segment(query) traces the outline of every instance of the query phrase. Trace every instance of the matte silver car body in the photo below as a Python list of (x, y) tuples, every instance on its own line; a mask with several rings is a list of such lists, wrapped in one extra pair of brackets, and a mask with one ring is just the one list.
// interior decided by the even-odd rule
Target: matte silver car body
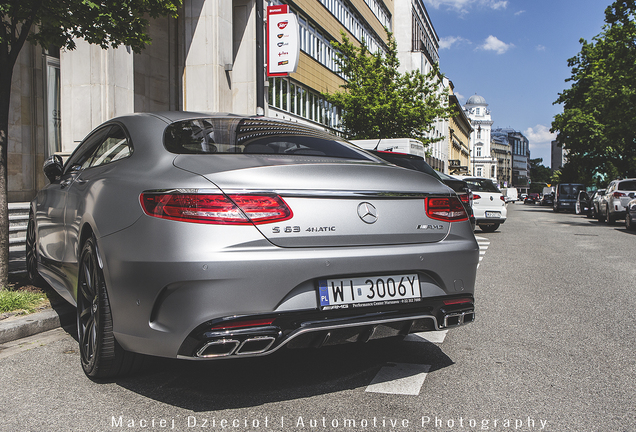
[[(363, 159), (353, 160), (307, 155), (233, 154), (174, 154), (164, 148), (164, 129), (173, 122), (191, 118), (232, 118), (238, 125), (242, 117), (178, 112), (132, 115), (111, 120), (93, 131), (70, 157), (72, 161), (106, 127), (121, 128), (130, 147), (108, 163), (74, 169), (66, 163), (63, 173), (37, 194), (31, 205), (33, 234), (31, 252), (38, 273), (70, 302), (77, 304), (82, 250), (93, 243), (112, 315), (112, 333), (123, 350), (150, 355), (196, 359), (235, 355), (266, 355), (308, 333), (319, 336), (322, 343), (311, 341), (297, 345), (321, 345), (342, 329), (357, 335), (353, 340), (380, 338), (378, 329), (394, 327), (392, 335), (451, 327), (474, 320), (473, 298), (478, 249), (469, 221), (441, 222), (428, 218), (424, 206), (424, 196), (455, 196), (450, 189), (425, 174), (389, 165), (364, 152)], [(139, 198), (146, 191), (185, 191), (231, 194), (267, 193), (279, 195), (294, 213), (288, 220), (266, 224), (220, 225), (167, 220), (145, 214)], [(321, 310), (317, 290), (317, 280), (418, 273), (422, 300), (415, 304)], [(377, 208), (377, 222), (369, 225), (358, 216), (358, 207), (365, 202)], [(255, 319), (274, 316), (275, 323), (224, 328), (222, 324)], [(445, 299), (464, 299), (457, 304)]]

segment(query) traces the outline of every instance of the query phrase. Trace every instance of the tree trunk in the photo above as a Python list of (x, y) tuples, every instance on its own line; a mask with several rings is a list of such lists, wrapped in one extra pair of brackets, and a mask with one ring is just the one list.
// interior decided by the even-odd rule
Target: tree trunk
[(12, 77), (14, 62), (3, 62), (0, 66), (0, 289), (5, 288), (8, 284), (9, 250), (9, 232), (8, 203), (7, 194), (8, 190), (7, 183), (8, 149), (9, 141), (8, 137), (10, 97)]

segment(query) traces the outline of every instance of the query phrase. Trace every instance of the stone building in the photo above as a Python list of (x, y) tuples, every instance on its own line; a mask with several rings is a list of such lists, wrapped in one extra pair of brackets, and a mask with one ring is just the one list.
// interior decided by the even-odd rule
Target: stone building
[(491, 179), (496, 181), (497, 177), (497, 162), (491, 153), (491, 130), (493, 123), (488, 105), (483, 97), (476, 94), (468, 98), (463, 108), (471, 123), (473, 130), (470, 137), (470, 158), (469, 173), (472, 175)]

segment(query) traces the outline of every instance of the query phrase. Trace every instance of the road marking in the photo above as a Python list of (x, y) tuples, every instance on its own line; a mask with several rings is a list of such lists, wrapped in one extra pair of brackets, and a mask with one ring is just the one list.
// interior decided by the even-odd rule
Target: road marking
[(490, 244), (490, 240), (486, 238), (478, 236), (475, 237), (478, 243), (479, 249), (479, 261), (478, 268)]
[(413, 395), (418, 396), (422, 386), (430, 369), (430, 365), (411, 364), (401, 363), (391, 363), (381, 369), (367, 388), (366, 392), (390, 394)]
[(416, 342), (422, 342), (422, 340), (434, 343), (442, 344), (448, 331), (449, 330), (442, 330), (440, 331), (435, 331), (416, 333), (412, 333), (406, 336), (405, 341)]

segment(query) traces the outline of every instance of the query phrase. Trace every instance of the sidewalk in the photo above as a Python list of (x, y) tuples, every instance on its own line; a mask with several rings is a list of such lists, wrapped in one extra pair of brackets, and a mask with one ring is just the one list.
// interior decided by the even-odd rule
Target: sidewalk
[[(56, 304), (50, 309), (27, 315), (11, 317), (0, 321), (0, 344), (2, 344), (46, 331), (62, 326), (73, 324), (75, 320), (75, 308), (68, 303)], [(9, 255), (9, 274), (10, 279), (23, 276), (26, 272), (25, 253), (22, 249), (21, 251), (11, 251)]]

